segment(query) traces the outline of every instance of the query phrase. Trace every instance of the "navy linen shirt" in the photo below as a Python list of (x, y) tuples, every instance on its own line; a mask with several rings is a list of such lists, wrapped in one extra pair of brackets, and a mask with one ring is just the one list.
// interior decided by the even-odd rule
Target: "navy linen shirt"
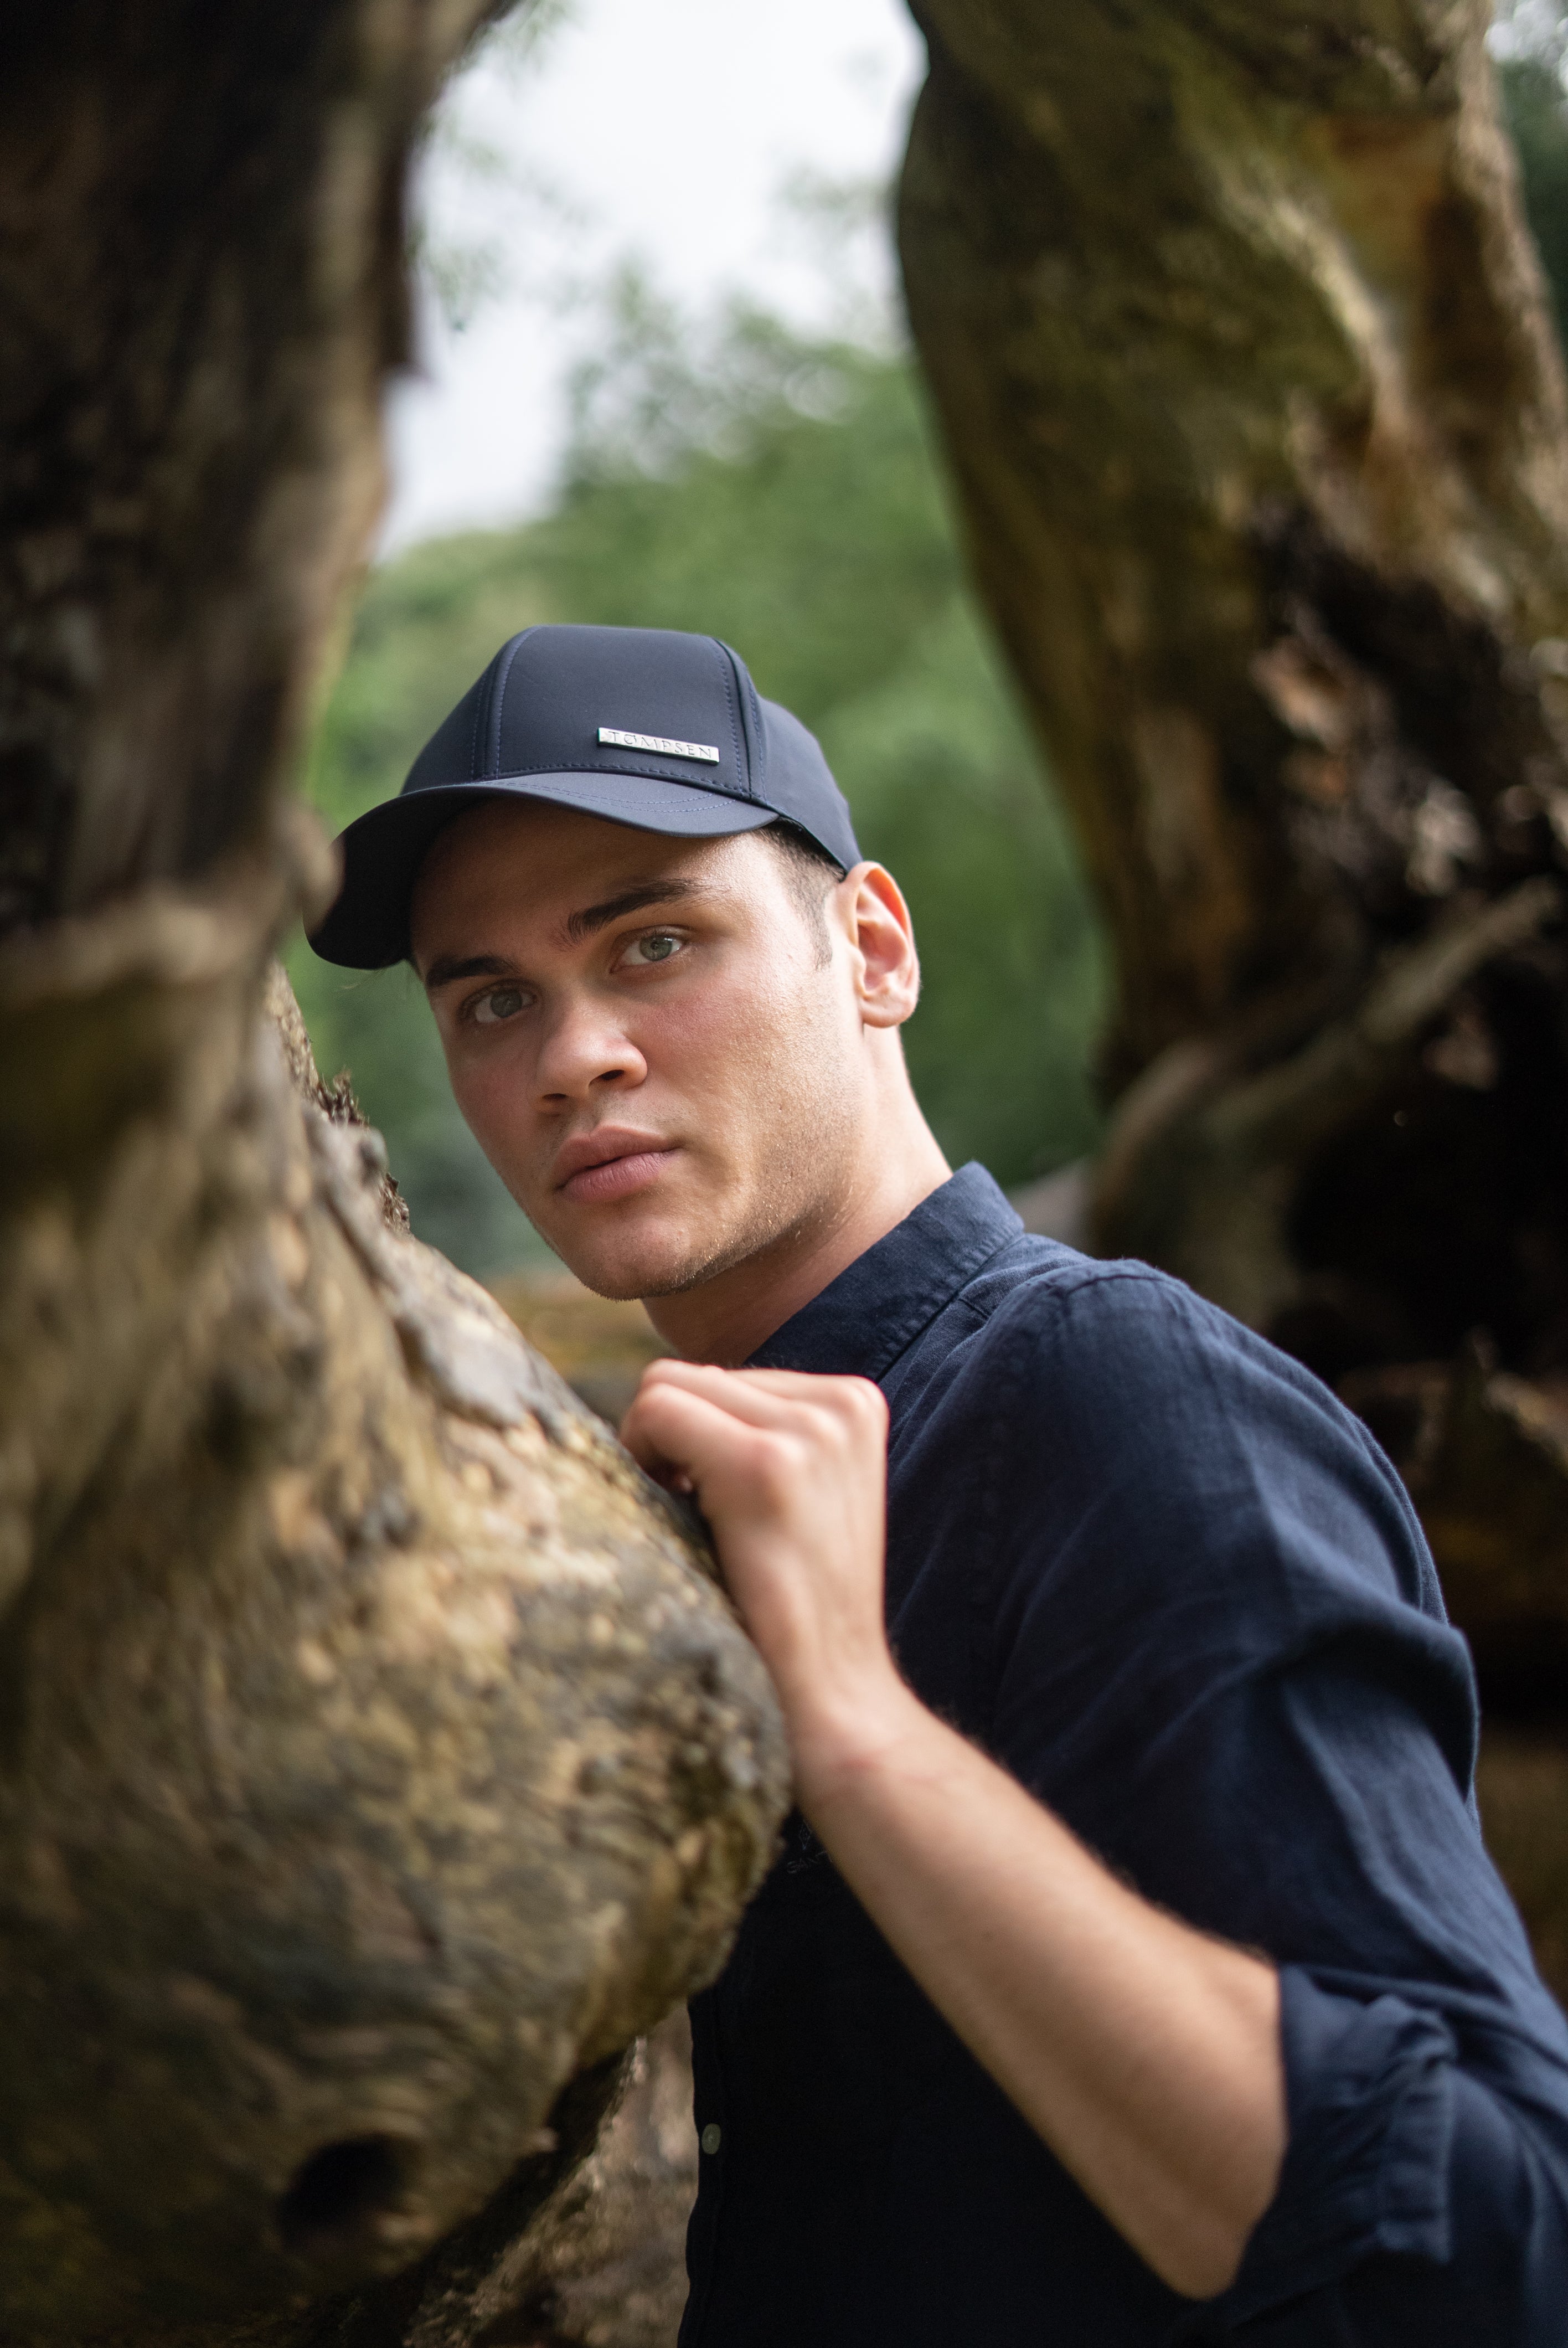
[(1139, 1264), (1096, 1262), (1024, 1231), (989, 1175), (967, 1167), (841, 1275), (762, 1349), (757, 1365), (871, 1376), (891, 1406), (887, 1618), (900, 1669), (920, 1699), (987, 1750), (1152, 1901), (1278, 1962), (1290, 2127), (1284, 2175), (1231, 2289), (1200, 2306), (1166, 2288), (1103, 2219), (936, 2013), (797, 1816), (717, 1984), (692, 2003), (696, 2123), (708, 2133), (687, 2251), (692, 2287), (681, 2348), (1098, 2348), (1202, 2339), (1295, 2348), (1562, 2348), (1568, 2340), (1568, 2025), (1535, 1975), (1522, 1927), (1481, 1843), (1471, 1787), (1477, 1710), (1466, 1647), (1445, 1622), (1434, 1570), (1403, 1487), (1368, 1434), (1309, 1374), (1174, 1282)]

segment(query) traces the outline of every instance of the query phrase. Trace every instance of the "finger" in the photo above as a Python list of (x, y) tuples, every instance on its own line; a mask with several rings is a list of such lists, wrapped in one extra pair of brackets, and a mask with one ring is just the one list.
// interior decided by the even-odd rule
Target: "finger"
[(839, 1411), (858, 1421), (866, 1421), (886, 1429), (889, 1416), (887, 1401), (876, 1383), (864, 1377), (763, 1370), (744, 1370), (733, 1374), (761, 1390), (774, 1392)]
[(643, 1375), (649, 1378), (669, 1377), (675, 1382), (710, 1378), (736, 1382), (754, 1390), (808, 1399), (814, 1396), (859, 1395), (880, 1397), (880, 1390), (871, 1380), (851, 1375), (750, 1368), (726, 1368), (714, 1365), (685, 1361), (675, 1355), (660, 1356), (646, 1366)]
[(642, 1375), (641, 1391), (665, 1385), (704, 1395), (737, 1418), (755, 1426), (808, 1437), (827, 1424), (837, 1425), (847, 1417), (855, 1423), (886, 1424), (886, 1406), (878, 1389), (868, 1381), (790, 1373), (729, 1371), (710, 1365), (663, 1360), (651, 1364)]
[(880, 1390), (871, 1380), (853, 1375), (763, 1369), (741, 1368), (730, 1374), (759, 1388), (786, 1394), (880, 1395)]
[(636, 1399), (623, 1415), (617, 1429), (618, 1437), (623, 1448), (629, 1451), (645, 1473), (664, 1488), (682, 1496), (692, 1496), (695, 1488), (691, 1475), (685, 1468), (666, 1457), (654, 1447), (644, 1426), (634, 1420)]
[(656, 1363), (643, 1374), (640, 1393), (679, 1391), (702, 1397), (737, 1421), (762, 1429), (808, 1434), (812, 1426), (811, 1406), (803, 1400), (788, 1399), (753, 1385), (743, 1374), (701, 1365)]
[(705, 1395), (663, 1382), (640, 1391), (623, 1423), (621, 1439), (633, 1457), (651, 1472), (672, 1468), (689, 1475), (698, 1486), (722, 1466), (737, 1463), (742, 1447), (749, 1447), (751, 1430), (747, 1424)]

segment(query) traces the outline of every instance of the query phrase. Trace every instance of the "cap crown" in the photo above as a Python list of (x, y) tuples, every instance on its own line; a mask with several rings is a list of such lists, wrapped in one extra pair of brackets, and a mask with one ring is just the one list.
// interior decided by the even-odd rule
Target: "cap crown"
[(408, 901), (422, 859), (443, 825), (490, 797), (514, 795), (658, 833), (694, 839), (757, 829), (781, 817), (800, 828), (846, 870), (860, 860), (850, 813), (814, 736), (787, 710), (758, 697), (743, 662), (719, 639), (673, 631), (540, 623), (509, 638), (419, 754), (398, 796), (364, 812), (340, 837), (344, 875), (337, 900), (309, 934), (317, 953), (347, 967), (381, 968), (408, 953)]
[[(764, 796), (767, 748), (758, 697), (740, 658), (716, 639), (671, 631), (553, 624), (527, 629), (508, 641), (422, 751), (404, 785), (405, 791), (548, 773), (641, 774), (755, 801)], [(709, 757), (600, 740), (601, 729), (712, 754)]]

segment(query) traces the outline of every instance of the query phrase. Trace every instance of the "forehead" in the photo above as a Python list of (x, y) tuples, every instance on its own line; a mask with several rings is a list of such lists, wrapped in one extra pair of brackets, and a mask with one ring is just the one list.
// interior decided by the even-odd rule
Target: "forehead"
[(445, 826), (426, 853), (416, 877), (411, 902), (411, 932), (415, 960), (423, 964), (433, 953), (478, 950), (477, 930), (517, 934), (557, 926), (571, 914), (611, 899), (621, 891), (662, 879), (701, 880), (704, 889), (750, 894), (768, 886), (776, 858), (753, 835), (693, 839), (670, 837), (548, 805), (497, 798)]

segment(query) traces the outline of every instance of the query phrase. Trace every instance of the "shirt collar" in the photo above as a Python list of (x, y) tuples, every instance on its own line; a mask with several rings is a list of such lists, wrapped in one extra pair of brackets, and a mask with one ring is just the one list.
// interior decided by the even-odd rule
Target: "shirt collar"
[(1023, 1229), (1020, 1219), (986, 1169), (971, 1161), (947, 1180), (774, 1333), (751, 1358), (748, 1366), (883, 1378), (899, 1356), (988, 1260)]

